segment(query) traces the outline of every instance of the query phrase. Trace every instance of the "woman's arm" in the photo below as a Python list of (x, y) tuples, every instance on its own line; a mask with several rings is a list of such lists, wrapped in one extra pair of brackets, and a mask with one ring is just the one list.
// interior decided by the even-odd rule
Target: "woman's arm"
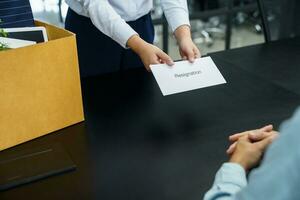
[(84, 7), (93, 24), (103, 33), (111, 38), (122, 46), (122, 47), (126, 48), (127, 42), (133, 35), (137, 35), (136, 31), (133, 30), (121, 17), (114, 9), (107, 0), (80, 0)]
[(125, 48), (127, 47), (131, 48), (134, 52), (138, 54), (147, 70), (150, 71), (149, 65), (154, 64), (165, 63), (169, 65), (173, 65), (173, 60), (166, 54), (161, 50), (155, 46), (144, 41), (121, 17), (114, 9), (107, 0), (82, 0), (85, 10), (87, 10), (89, 16), (94, 25), (103, 33), (111, 38), (117, 42)]
[(191, 35), (190, 25), (189, 18), (189, 13), (186, 0), (161, 0), (162, 5), (165, 15), (170, 26), (178, 42), (179, 47), (179, 51), (182, 58), (186, 60), (187, 59), (192, 62), (193, 62), (195, 58), (199, 58), (201, 55), (199, 50), (192, 40)]

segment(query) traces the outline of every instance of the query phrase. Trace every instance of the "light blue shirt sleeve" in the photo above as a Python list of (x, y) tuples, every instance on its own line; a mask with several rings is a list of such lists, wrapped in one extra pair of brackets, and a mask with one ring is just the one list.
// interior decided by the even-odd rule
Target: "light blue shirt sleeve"
[[(283, 123), (280, 130), (280, 137), (268, 149), (262, 162), (260, 167), (252, 171), (249, 177), (248, 185), (241, 185), (241, 187), (229, 187), (225, 190), (218, 189), (217, 185), (222, 188), (226, 188), (229, 185), (236, 185), (239, 179), (244, 179), (244, 175), (238, 175), (239, 169), (234, 167), (226, 170), (224, 170), (224, 164), (216, 175), (214, 186), (205, 194), (204, 200), (300, 200), (300, 192), (299, 188), (300, 182), (300, 150), (299, 146), (300, 140), (300, 109), (298, 109), (293, 118)], [(219, 178), (223, 176), (231, 176), (226, 178), (226, 182)], [(242, 176), (239, 178), (235, 176)]]
[(247, 185), (246, 173), (243, 167), (237, 164), (233, 163), (224, 163), (217, 173), (215, 179), (214, 183), (211, 189), (205, 194), (204, 199), (205, 200), (216, 200), (214, 199), (223, 200), (229, 200), (234, 199), (232, 196), (238, 192)]

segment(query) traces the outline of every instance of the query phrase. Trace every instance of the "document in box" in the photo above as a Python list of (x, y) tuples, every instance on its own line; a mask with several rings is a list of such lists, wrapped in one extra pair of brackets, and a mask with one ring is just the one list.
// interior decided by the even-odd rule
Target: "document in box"
[(36, 44), (36, 43), (37, 42), (24, 40), (14, 39), (2, 37), (0, 37), (0, 41), (1, 43), (6, 45), (8, 48), (13, 49), (27, 46), (31, 45)]
[(189, 61), (183, 61), (175, 62), (175, 65), (170, 67), (165, 64), (152, 65), (150, 66), (153, 74), (164, 96), (197, 89), (212, 86), (226, 83), (226, 81), (216, 66), (211, 57), (206, 57), (202, 58), (196, 59), (194, 63), (190, 63)]

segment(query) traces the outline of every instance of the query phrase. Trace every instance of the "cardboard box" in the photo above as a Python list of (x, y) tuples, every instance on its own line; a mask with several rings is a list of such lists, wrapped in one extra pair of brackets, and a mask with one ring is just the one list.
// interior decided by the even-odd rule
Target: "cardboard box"
[(75, 35), (72, 33), (54, 26), (40, 22), (36, 22), (36, 26), (42, 26), (46, 27), (48, 34), (49, 42), (39, 44), (17, 49), (0, 52), (0, 151), (66, 127), (75, 124), (84, 120), (79, 70), (76, 42)]

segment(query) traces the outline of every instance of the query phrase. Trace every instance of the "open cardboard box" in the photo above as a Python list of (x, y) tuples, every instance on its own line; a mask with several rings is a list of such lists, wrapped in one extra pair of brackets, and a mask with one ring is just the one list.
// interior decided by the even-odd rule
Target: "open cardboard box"
[(75, 124), (84, 120), (78, 60), (75, 34), (51, 25), (36, 21), (36, 26), (44, 26), (47, 30), (49, 42), (36, 44), (31, 46), (15, 49), (0, 52), (0, 151), (66, 127)]

